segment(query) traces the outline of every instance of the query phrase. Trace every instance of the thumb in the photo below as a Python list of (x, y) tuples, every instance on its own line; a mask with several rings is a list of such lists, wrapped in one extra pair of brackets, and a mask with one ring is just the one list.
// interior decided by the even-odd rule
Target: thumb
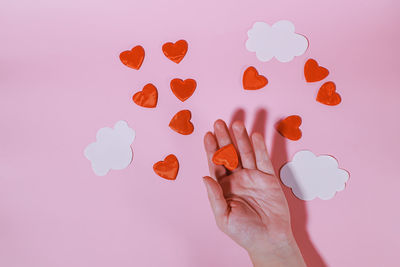
[(217, 224), (219, 224), (223, 219), (226, 213), (227, 209), (227, 203), (223, 194), (222, 188), (221, 187), (219, 183), (212, 178), (208, 176), (206, 176), (202, 178), (204, 182), (207, 190), (209, 201), (215, 217)]

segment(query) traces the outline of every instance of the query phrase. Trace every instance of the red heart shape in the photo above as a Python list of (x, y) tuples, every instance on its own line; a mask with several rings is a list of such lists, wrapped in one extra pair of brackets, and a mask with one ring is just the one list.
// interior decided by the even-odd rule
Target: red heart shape
[(162, 47), (162, 52), (163, 50), (164, 55), (172, 61), (178, 64), (183, 59), (187, 52), (188, 48), (188, 43), (184, 40), (180, 40), (174, 43), (170, 42), (165, 43)]
[(182, 79), (175, 79), (171, 80), (170, 85), (172, 91), (177, 98), (183, 102), (189, 98), (194, 92), (197, 86), (197, 84), (195, 80), (191, 79), (187, 79), (183, 81)]
[(318, 65), (317, 61), (313, 59), (308, 59), (304, 67), (304, 72), (305, 78), (307, 82), (315, 82), (323, 80), (324, 78), (328, 76), (329, 72), (326, 68), (323, 67)]
[(328, 81), (321, 86), (318, 92), (316, 99), (319, 102), (323, 104), (332, 106), (337, 105), (342, 102), (341, 101), (341, 96), (337, 93), (336, 92), (336, 86), (334, 82), (330, 81)]
[(268, 82), (267, 78), (263, 76), (258, 74), (258, 72), (255, 67), (251, 66), (245, 70), (245, 71), (243, 75), (243, 88), (247, 90), (255, 90), (260, 89), (267, 85), (269, 83)]
[(215, 152), (212, 158), (213, 163), (217, 165), (224, 165), (227, 169), (232, 171), (238, 167), (239, 160), (238, 157), (236, 150), (233, 144), (229, 144), (221, 148)]
[(171, 120), (169, 124), (169, 127), (176, 132), (181, 134), (183, 135), (187, 135), (191, 134), (194, 130), (194, 126), (193, 125), (190, 121), (191, 117), (191, 112), (188, 110), (182, 110), (175, 114), (173, 118)]
[(153, 167), (154, 172), (161, 177), (170, 180), (175, 180), (178, 173), (179, 168), (179, 164), (178, 160), (175, 155), (171, 154), (170, 154), (162, 161), (160, 161), (154, 164)]
[(136, 46), (130, 50), (124, 51), (119, 56), (122, 63), (127, 66), (134, 69), (138, 70), (141, 66), (145, 56), (145, 52), (142, 46), (138, 45), (139, 46)]
[(288, 117), (281, 121), (280, 122), (277, 127), (278, 132), (283, 136), (289, 139), (294, 141), (298, 140), (302, 137), (302, 133), (300, 129), (299, 128), (302, 122), (301, 116), (293, 115)]
[(140, 91), (134, 94), (132, 98), (135, 103), (140, 106), (148, 108), (152, 108), (156, 107), (158, 99), (158, 93), (157, 89), (153, 84), (149, 83), (143, 87), (142, 91)]

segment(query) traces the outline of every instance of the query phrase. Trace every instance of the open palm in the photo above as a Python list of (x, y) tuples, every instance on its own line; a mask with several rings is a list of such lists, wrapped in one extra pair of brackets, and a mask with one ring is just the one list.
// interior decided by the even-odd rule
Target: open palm
[(269, 158), (263, 136), (258, 133), (253, 133), (251, 141), (242, 122), (235, 122), (232, 126), (233, 132), (240, 158), (240, 163), (237, 169), (230, 172), (222, 166), (215, 165), (212, 161), (212, 157), (218, 149), (233, 142), (226, 125), (221, 119), (214, 123), (214, 133), (208, 132), (205, 136), (204, 141), (211, 177), (203, 177), (206, 185), (211, 206), (213, 210), (218, 227), (251, 254), (257, 254), (261, 251), (271, 253), (282, 247), (292, 247), (295, 243), (291, 230), (289, 209), (278, 179), (275, 174), (272, 164)]

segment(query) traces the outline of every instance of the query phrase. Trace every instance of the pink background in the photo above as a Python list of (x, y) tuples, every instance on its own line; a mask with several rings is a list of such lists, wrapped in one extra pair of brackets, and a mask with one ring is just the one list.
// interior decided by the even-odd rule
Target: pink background
[[(399, 144), (398, 103), (400, 95), (398, 83), (400, 53), (399, 14), (400, 2), (387, 0), (319, 1), (187, 1), (181, 0), (159, 1), (49, 1), (3, 1), (0, 11), (0, 125), (0, 266), (52, 267), (57, 266), (183, 266), (251, 266), (246, 252), (217, 230), (201, 179), (208, 172), (201, 138), (218, 117), (230, 122), (234, 118), (243, 118), (248, 128), (264, 132), (277, 170), (299, 150), (308, 149), (317, 154), (331, 154), (337, 158), (341, 167), (349, 171), (351, 176), (346, 189), (329, 201), (316, 200), (305, 202), (297, 199), (286, 189), (291, 210), (295, 235), (309, 266), (395, 266), (398, 260), (400, 224), (398, 208), (400, 180), (397, 172)], [(288, 63), (273, 61), (263, 63), (245, 49), (246, 33), (256, 20), (271, 23), (287, 18), (295, 24), (296, 31), (308, 37), (310, 46), (306, 54)], [(114, 125), (118, 120), (125, 120), (138, 134), (133, 144), (134, 160), (127, 169), (111, 172), (103, 177), (95, 176), (82, 150), (94, 140), (98, 128)], [(328, 78), (336, 83), (344, 102), (335, 107), (324, 106), (314, 100), (321, 82), (306, 84), (302, 73), (305, 60), (314, 57), (331, 72)], [(297, 142), (287, 141), (276, 134), (273, 126), (281, 118), (293, 114), (303, 116), (303, 138)], [(182, 166), (177, 181), (166, 181), (153, 174), (152, 165), (170, 153), (176, 154)], [(131, 102), (131, 96), (149, 81), (159, 88), (159, 106), (154, 110), (142, 109)], [(174, 113), (185, 108), (192, 110), (195, 133), (189, 136), (181, 136), (170, 130), (167, 124)], [(269, 85), (261, 91), (245, 92), (241, 87), (241, 74), (251, 64), (268, 77)], [(176, 78), (196, 78), (199, 89), (183, 104), (169, 90), (169, 80)], [(167, 60), (161, 52), (162, 43), (183, 38), (189, 42), (189, 52), (179, 65)], [(122, 65), (118, 58), (119, 53), (139, 44), (146, 49), (146, 57), (141, 69), (137, 72)]]

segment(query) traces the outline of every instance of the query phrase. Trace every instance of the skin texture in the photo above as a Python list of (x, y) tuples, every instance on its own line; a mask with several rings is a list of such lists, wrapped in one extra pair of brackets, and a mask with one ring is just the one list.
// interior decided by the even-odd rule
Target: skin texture
[[(275, 173), (267, 151), (263, 136), (255, 132), (250, 139), (243, 123), (239, 121), (234, 122), (232, 126), (233, 134), (232, 138), (224, 121), (218, 119), (214, 124), (214, 133), (208, 132), (204, 138), (204, 145), (209, 165), (210, 175), (203, 178), (207, 191), (212, 210), (218, 227), (238, 244), (247, 250), (255, 267), (274, 266), (306, 266), (293, 236), (291, 228), (289, 208), (279, 181)], [(215, 165), (212, 161), (212, 156), (218, 149), (231, 143), (233, 138), (235, 138), (240, 161), (238, 168), (232, 171), (226, 170), (223, 166)]]

